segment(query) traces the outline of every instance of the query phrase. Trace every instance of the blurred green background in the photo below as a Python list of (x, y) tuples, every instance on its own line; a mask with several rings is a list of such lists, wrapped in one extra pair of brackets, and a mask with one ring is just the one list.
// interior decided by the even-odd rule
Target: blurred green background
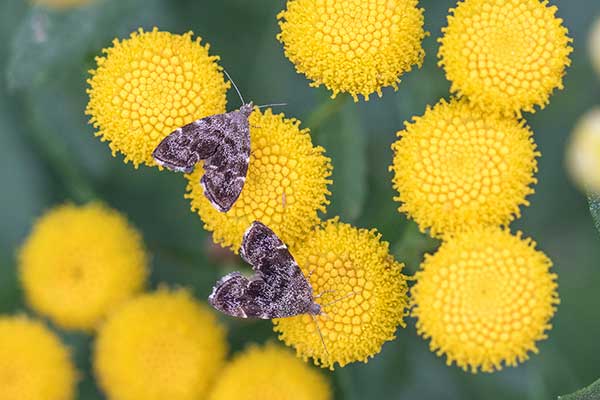
[[(397, 213), (388, 170), (392, 154), (390, 146), (404, 122), (448, 94), (449, 84), (436, 64), (437, 40), (453, 0), (424, 0), (426, 29), (432, 34), (424, 40), (426, 55), (424, 66), (405, 75), (398, 92), (386, 88), (383, 98), (355, 104), (344, 99), (330, 101), (325, 89), (312, 89), (284, 56), (281, 45), (274, 39), (278, 30), (276, 15), (285, 5), (285, 1), (247, 0), (202, 1), (194, 0), (99, 0), (86, 7), (62, 12), (33, 8), (22, 0), (0, 0), (0, 313), (27, 312), (15, 274), (15, 251), (29, 231), (35, 218), (52, 206), (66, 201), (83, 202), (96, 198), (125, 213), (142, 232), (152, 256), (152, 288), (161, 282), (190, 287), (201, 300), (206, 298), (214, 281), (237, 260), (216, 255), (198, 217), (190, 212), (188, 201), (183, 198), (185, 181), (182, 175), (123, 164), (120, 157), (112, 158), (107, 145), (95, 138), (85, 115), (87, 71), (95, 66), (94, 57), (116, 37), (123, 38), (140, 26), (180, 33), (192, 30), (211, 45), (211, 53), (221, 55), (221, 64), (231, 73), (244, 96), (258, 104), (287, 101), (286, 115), (296, 117), (313, 130), (314, 141), (325, 147), (334, 164), (332, 204), (329, 213), (362, 227), (377, 227), (397, 258), (407, 264), (407, 271), (412, 274), (426, 251), (433, 251), (437, 243), (419, 234), (414, 225)], [(574, 42), (573, 61), (565, 79), (565, 90), (554, 94), (547, 109), (526, 116), (542, 154), (535, 194), (520, 220), (512, 225), (534, 238), (554, 262), (559, 278), (560, 304), (549, 339), (539, 344), (540, 352), (523, 365), (492, 374), (468, 374), (430, 353), (427, 342), (416, 336), (413, 319), (369, 364), (357, 364), (329, 373), (337, 399), (551, 399), (585, 386), (600, 376), (600, 236), (594, 229), (585, 196), (573, 187), (565, 173), (563, 155), (568, 135), (577, 118), (600, 100), (600, 79), (593, 73), (587, 52), (587, 34), (594, 17), (600, 17), (599, 0), (554, 0)], [(90, 375), (89, 354), (93, 339), (80, 333), (59, 333), (72, 347), (78, 368), (83, 372), (79, 399), (103, 399)], [(251, 322), (226, 320), (233, 353), (252, 341), (262, 342), (274, 337), (269, 321)], [(230, 110), (240, 105), (236, 95), (229, 92)]]

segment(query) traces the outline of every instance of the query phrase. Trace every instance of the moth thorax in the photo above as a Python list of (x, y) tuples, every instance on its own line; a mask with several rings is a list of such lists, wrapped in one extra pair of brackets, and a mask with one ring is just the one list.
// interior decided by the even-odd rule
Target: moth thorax
[(308, 314), (315, 315), (320, 315), (322, 312), (321, 306), (318, 304), (313, 302), (309, 307), (308, 310)]

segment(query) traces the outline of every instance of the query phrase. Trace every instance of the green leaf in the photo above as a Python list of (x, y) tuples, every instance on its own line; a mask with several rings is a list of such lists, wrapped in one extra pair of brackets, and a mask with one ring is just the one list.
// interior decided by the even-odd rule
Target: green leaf
[(600, 378), (596, 381), (588, 386), (573, 393), (567, 395), (559, 396), (558, 399), (561, 400), (600, 400)]
[(356, 108), (356, 104), (346, 103), (340, 112), (318, 124), (316, 137), (319, 144), (325, 147), (327, 156), (332, 159), (333, 169), (332, 179), (333, 183), (330, 188), (332, 195), (327, 215), (330, 217), (339, 216), (346, 222), (351, 222), (355, 220), (361, 215), (366, 196), (367, 159), (366, 154), (366, 140)]
[(588, 200), (591, 214), (594, 221), (594, 223), (599, 232), (600, 232), (600, 195), (595, 194), (597, 195), (589, 195)]

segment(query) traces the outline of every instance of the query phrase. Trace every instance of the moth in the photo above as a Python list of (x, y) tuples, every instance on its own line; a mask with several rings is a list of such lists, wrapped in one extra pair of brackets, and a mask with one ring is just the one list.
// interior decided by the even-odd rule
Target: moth
[(242, 104), (240, 109), (226, 113), (209, 116), (192, 122), (176, 130), (163, 139), (153, 152), (153, 159), (160, 165), (172, 170), (191, 174), (199, 160), (204, 160), (204, 173), (200, 181), (204, 194), (214, 207), (221, 212), (228, 212), (241, 194), (246, 178), (250, 157), (250, 132), (248, 119), (253, 109), (253, 103)]
[[(221, 212), (228, 212), (239, 197), (243, 189), (249, 166), (251, 146), (249, 118), (254, 106), (252, 102), (246, 103), (237, 87), (225, 69), (225, 74), (232, 83), (242, 103), (241, 107), (237, 110), (221, 114), (214, 115), (199, 119), (177, 129), (162, 140), (152, 153), (154, 159), (156, 163), (170, 170), (187, 173), (191, 173), (200, 160), (204, 160), (204, 173), (200, 181), (205, 196), (216, 209)], [(271, 105), (258, 106), (266, 107)]]
[(285, 244), (281, 240), (273, 231), (261, 222), (254, 221), (244, 234), (240, 254), (243, 259), (252, 266), (255, 275), (249, 278), (238, 272), (233, 272), (220, 279), (216, 284), (209, 298), (209, 303), (216, 309), (226, 314), (234, 317), (268, 319), (288, 317), (303, 314), (318, 315), (322, 313), (321, 306), (315, 302), (312, 286), (304, 275)]
[(220, 279), (213, 288), (212, 292), (209, 297), (209, 302), (215, 309), (233, 317), (265, 319), (282, 318), (306, 314), (310, 315), (315, 325), (326, 354), (329, 354), (321, 331), (316, 316), (327, 316), (323, 309), (356, 294), (354, 292), (326, 304), (320, 305), (315, 301), (330, 290), (315, 296), (312, 287), (293, 257), (285, 244), (270, 228), (258, 221), (254, 221), (244, 234), (240, 251), (241, 257), (251, 265), (255, 274), (249, 278), (238, 272), (233, 272)]
[(197, 120), (177, 129), (162, 140), (152, 153), (153, 157), (157, 164), (178, 172), (191, 173), (200, 160), (204, 160), (204, 173), (200, 181), (205, 196), (218, 211), (223, 212), (229, 211), (241, 194), (246, 178), (249, 164), (251, 147), (250, 136), (249, 117), (253, 110), (253, 102), (245, 103), (237, 87), (225, 70), (226, 75), (233, 84), (242, 102), (242, 106), (237, 110), (226, 113), (213, 115)]

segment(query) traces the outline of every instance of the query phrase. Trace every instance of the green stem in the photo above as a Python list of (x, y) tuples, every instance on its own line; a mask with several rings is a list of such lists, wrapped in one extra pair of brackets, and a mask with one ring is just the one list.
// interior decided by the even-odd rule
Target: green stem
[(319, 128), (322, 124), (334, 115), (342, 108), (350, 97), (349, 95), (339, 94), (336, 98), (332, 100), (328, 98), (319, 105), (309, 116), (307, 120), (307, 125), (311, 130), (315, 130)]

